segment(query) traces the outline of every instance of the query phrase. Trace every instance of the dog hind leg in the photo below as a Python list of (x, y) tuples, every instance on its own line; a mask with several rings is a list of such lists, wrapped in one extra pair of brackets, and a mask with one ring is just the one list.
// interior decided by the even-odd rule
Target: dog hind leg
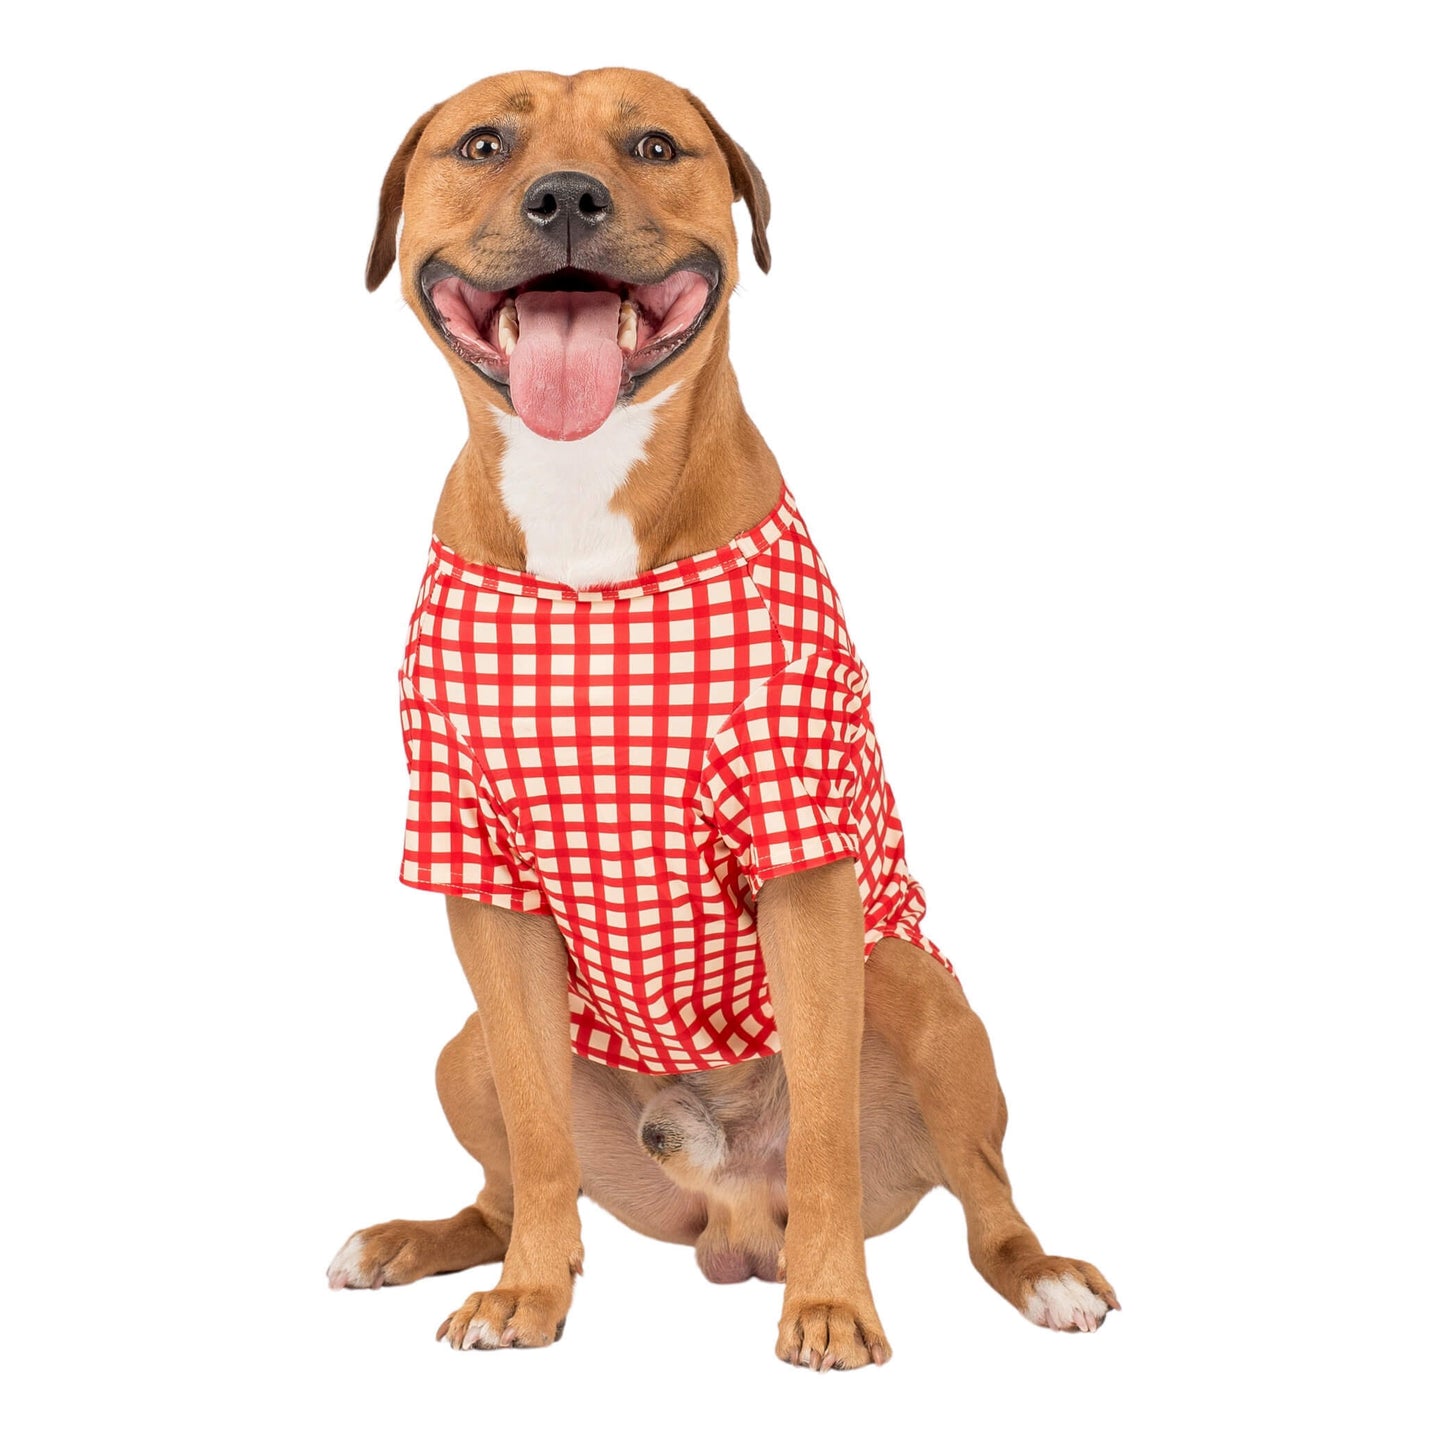
[(948, 1187), (960, 1199), (966, 1214), (970, 1256), (985, 1280), (1035, 1324), (1065, 1331), (1093, 1331), (1118, 1303), (1110, 1284), (1094, 1266), (1081, 1260), (1047, 1255), (1015, 1206), (1001, 1152), (1007, 1114), (985, 1029), (956, 984), (930, 956), (899, 939), (884, 939), (875, 946), (867, 966), (865, 1004), (867, 1020), (895, 1052), (927, 1123)]
[(331, 1288), (373, 1288), (410, 1283), (431, 1275), (455, 1272), (503, 1259), (511, 1231), (512, 1187), (507, 1137), (493, 1083), (479, 1019), (473, 1013), (459, 1033), (444, 1048), (437, 1063), (437, 1087), (448, 1122), (465, 1149), (484, 1166), (486, 1184), (475, 1204), (444, 1220), (396, 1220), (358, 1231), (347, 1240), (327, 1270)]

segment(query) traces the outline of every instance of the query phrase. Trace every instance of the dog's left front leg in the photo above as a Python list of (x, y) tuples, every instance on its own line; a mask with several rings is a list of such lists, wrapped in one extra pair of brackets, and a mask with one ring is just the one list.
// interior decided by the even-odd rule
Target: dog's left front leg
[(572, 1133), (567, 955), (561, 935), (551, 917), (526, 914), (450, 896), (446, 905), (454, 944), (476, 1001), (506, 1134), (512, 1175), (513, 1213), (501, 1279), (494, 1289), (473, 1295), (443, 1323), (436, 1336), (459, 1349), (547, 1345), (560, 1336), (582, 1260), (578, 1206), (580, 1171)]
[(758, 924), (790, 1093), (790, 1131), (786, 1157), (788, 1216), (784, 1245), (786, 1282), (777, 1353), (785, 1361), (819, 1370), (885, 1363), (891, 1352), (875, 1310), (865, 1269), (860, 1156), (860, 1064), (864, 1011), (863, 916), (854, 863), (842, 860), (767, 881), (759, 892)]

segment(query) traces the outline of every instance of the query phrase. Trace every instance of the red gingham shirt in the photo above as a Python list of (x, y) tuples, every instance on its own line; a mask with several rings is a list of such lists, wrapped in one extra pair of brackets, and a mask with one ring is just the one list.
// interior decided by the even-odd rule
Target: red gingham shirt
[(673, 562), (626, 582), (580, 589), (504, 568), (469, 563), (434, 539), (401, 672), (402, 719), (412, 778), (401, 880), (411, 885), (554, 917), (569, 951), (572, 1047), (583, 1057), (650, 1075), (683, 1072), (757, 1059), (779, 1048), (754, 917), (756, 892), (769, 878), (844, 857), (856, 859), (868, 950), (882, 937), (906, 938), (950, 966), (919, 928), (924, 896), (904, 863), (902, 834), (870, 721), (867, 675), (852, 645), (830, 580), (786, 489), (776, 510), (750, 531), (714, 551)]

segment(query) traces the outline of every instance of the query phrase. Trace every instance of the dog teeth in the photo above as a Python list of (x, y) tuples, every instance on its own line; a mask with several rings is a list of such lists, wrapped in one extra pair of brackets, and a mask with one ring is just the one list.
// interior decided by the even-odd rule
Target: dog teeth
[(632, 302), (626, 300), (621, 303), (617, 336), (617, 345), (625, 351), (634, 350), (637, 344), (638, 324), (638, 312)]
[(511, 355), (518, 341), (519, 333), (516, 307), (513, 300), (509, 299), (501, 306), (498, 323), (498, 338), (502, 353), (507, 356)]

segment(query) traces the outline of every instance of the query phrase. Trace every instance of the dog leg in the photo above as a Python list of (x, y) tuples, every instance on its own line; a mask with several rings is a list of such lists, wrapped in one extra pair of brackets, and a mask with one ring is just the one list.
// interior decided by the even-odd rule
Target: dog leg
[(875, 946), (867, 967), (866, 1009), (869, 1026), (883, 1036), (897, 1056), (929, 1128), (949, 1189), (961, 1200), (966, 1214), (970, 1256), (983, 1278), (1034, 1323), (1059, 1330), (1094, 1331), (1118, 1302), (1106, 1278), (1089, 1262), (1047, 1255), (1014, 1205), (1001, 1151), (1007, 1116), (987, 1034), (958, 987), (933, 958), (901, 940), (884, 939)]
[(767, 881), (759, 895), (758, 922), (790, 1091), (790, 1131), (786, 1154), (788, 1218), (785, 1234), (786, 1284), (776, 1353), (786, 1361), (819, 1370), (885, 1363), (891, 1352), (876, 1313), (865, 1270), (860, 1153), (860, 1063), (864, 1010), (863, 919), (853, 861), (842, 860)]
[(446, 1220), (396, 1220), (364, 1229), (350, 1236), (328, 1268), (331, 1288), (373, 1288), (406, 1284), (434, 1274), (450, 1273), (502, 1260), (511, 1231), (512, 1205), (511, 1168), (507, 1140), (479, 1019), (474, 1013), (441, 1053), (437, 1066), (437, 1085), (443, 1108), (457, 1138), (485, 1169), (485, 1187), (475, 1203)]
[(513, 1203), (511, 1227), (501, 1278), (494, 1290), (473, 1294), (443, 1322), (436, 1335), (458, 1349), (546, 1345), (559, 1337), (572, 1298), (573, 1280), (583, 1264), (577, 1201), (581, 1176), (572, 1135), (571, 1098), (572, 1069), (568, 1014), (567, 961), (563, 940), (552, 920), (448, 896), (447, 909), (454, 943), (478, 1006), (494, 1083), (509, 1146)]
[(395, 1220), (358, 1231), (347, 1240), (328, 1268), (328, 1281), (332, 1289), (369, 1289), (408, 1284), (431, 1275), (457, 1272), (502, 1259), (506, 1243), (488, 1226), (479, 1209), (470, 1205), (447, 1220)]

